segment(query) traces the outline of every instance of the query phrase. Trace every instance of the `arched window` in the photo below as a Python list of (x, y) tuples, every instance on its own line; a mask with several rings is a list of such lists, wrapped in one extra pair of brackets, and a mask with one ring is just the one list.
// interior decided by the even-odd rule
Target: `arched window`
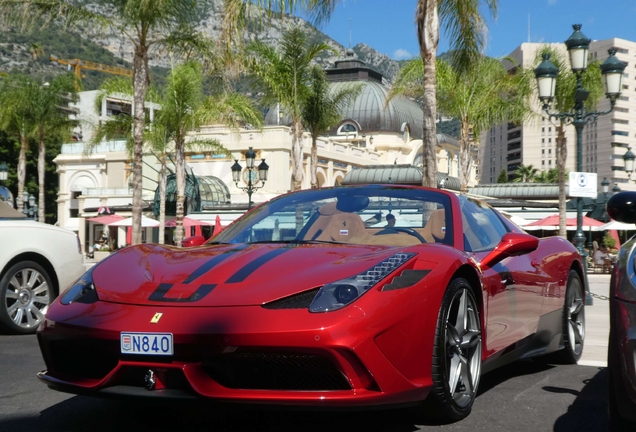
[(337, 135), (343, 135), (353, 137), (357, 136), (360, 129), (360, 127), (358, 123), (351, 120), (346, 120), (338, 127), (337, 131)]

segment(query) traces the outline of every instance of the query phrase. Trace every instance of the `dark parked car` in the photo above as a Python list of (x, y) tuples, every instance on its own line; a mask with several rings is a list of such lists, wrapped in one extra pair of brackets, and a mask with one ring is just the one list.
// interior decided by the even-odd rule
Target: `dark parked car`
[[(608, 354), (609, 387), (608, 396), (611, 431), (619, 431), (636, 430), (636, 294), (636, 252), (634, 248), (636, 241), (636, 236), (623, 244), (619, 253), (618, 260), (613, 270), (610, 285), (610, 330)], [(615, 220), (626, 223), (636, 223), (636, 192), (620, 192), (609, 199), (607, 207), (608, 214)]]

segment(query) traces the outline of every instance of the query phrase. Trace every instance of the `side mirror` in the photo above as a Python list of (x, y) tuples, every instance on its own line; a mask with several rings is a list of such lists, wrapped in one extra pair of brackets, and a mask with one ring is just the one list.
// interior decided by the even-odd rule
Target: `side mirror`
[(504, 235), (501, 241), (481, 262), (481, 267), (490, 267), (500, 261), (510, 256), (514, 256), (529, 253), (537, 249), (539, 241), (537, 237), (527, 234), (510, 232)]
[(205, 237), (203, 236), (193, 236), (185, 238), (182, 242), (182, 247), (190, 247), (199, 246), (205, 243)]
[(630, 191), (624, 191), (616, 194), (609, 198), (607, 205), (607, 212), (610, 217), (618, 222), (629, 223), (636, 223), (636, 192)]

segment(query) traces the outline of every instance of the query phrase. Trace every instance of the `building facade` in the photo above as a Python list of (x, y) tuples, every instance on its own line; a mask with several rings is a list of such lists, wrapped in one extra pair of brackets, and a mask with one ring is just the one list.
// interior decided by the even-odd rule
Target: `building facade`
[[(598, 117), (597, 121), (586, 125), (583, 132), (583, 171), (597, 173), (599, 185), (605, 177), (613, 185), (617, 183), (622, 190), (636, 190), (636, 185), (629, 181), (622, 159), (628, 148), (636, 146), (636, 42), (614, 38), (605, 40), (591, 42), (589, 51), (590, 61), (598, 60), (602, 63), (609, 57), (608, 49), (613, 48), (617, 50), (617, 58), (627, 64), (623, 79), (623, 93), (617, 102), (614, 110), (609, 114)], [(540, 171), (546, 171), (557, 166), (556, 153), (557, 121), (549, 119), (542, 109), (537, 97), (533, 97), (535, 116), (521, 124), (510, 123), (497, 125), (482, 134), (480, 138), (479, 158), (480, 162), (479, 175), (480, 183), (496, 183), (499, 174), (504, 170), (509, 179), (513, 179), (516, 169), (521, 165), (532, 165)], [(525, 68), (534, 69), (537, 64), (537, 53), (547, 44), (531, 43), (523, 43), (509, 55)], [(567, 152), (566, 170), (576, 172), (576, 133), (573, 125), (566, 126)], [(560, 43), (548, 44), (566, 59), (568, 55), (565, 45)], [(596, 111), (609, 111), (610, 101), (603, 97), (599, 102)]]
[[(422, 166), (422, 110), (412, 101), (402, 98), (387, 101), (388, 88), (382, 84), (381, 75), (353, 57), (349, 56), (327, 72), (334, 89), (348, 82), (359, 82), (362, 86), (362, 91), (355, 101), (342, 113), (342, 121), (317, 139), (318, 155), (317, 178), (320, 187), (339, 185), (348, 172), (368, 165), (399, 164)], [(116, 208), (119, 215), (128, 216), (132, 208), (132, 190), (130, 186), (131, 165), (124, 141), (104, 142), (87, 153), (90, 124), (83, 127), (81, 141), (64, 145), (61, 153), (55, 160), (59, 176), (58, 225), (77, 231), (84, 246), (91, 243), (101, 227), (94, 227), (85, 220), (95, 216), (99, 208)], [(214, 139), (230, 151), (230, 156), (215, 153), (208, 148), (193, 146), (186, 149), (186, 164), (195, 176), (213, 180), (206, 182), (226, 185), (230, 204), (247, 204), (247, 194), (240, 188), (246, 186), (248, 173), (238, 185), (233, 182), (231, 167), (236, 159), (245, 168), (245, 154), (250, 147), (257, 153), (256, 165), (264, 158), (269, 166), (269, 179), (252, 195), (252, 202), (262, 202), (292, 190), (291, 135), (289, 120), (278, 107), (272, 107), (265, 116), (265, 125), (259, 130), (248, 125), (237, 131), (218, 125), (204, 126), (191, 134), (192, 138)], [(457, 178), (459, 168), (459, 145), (455, 139), (438, 134), (438, 171)], [(146, 213), (151, 216), (160, 165), (155, 155), (148, 151), (144, 157), (142, 198), (147, 204)], [(310, 165), (311, 137), (306, 133), (303, 139), (304, 178), (302, 188), (309, 188), (311, 179)], [(101, 117), (90, 121), (107, 121), (114, 111), (102, 106)], [(85, 95), (82, 110), (95, 106), (95, 96)], [(476, 169), (472, 170), (470, 185), (476, 184)]]

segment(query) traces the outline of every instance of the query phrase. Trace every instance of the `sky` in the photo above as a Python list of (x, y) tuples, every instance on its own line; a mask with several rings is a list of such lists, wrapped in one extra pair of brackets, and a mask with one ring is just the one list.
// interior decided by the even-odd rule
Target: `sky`
[[(492, 57), (501, 57), (509, 54), (523, 42), (563, 42), (573, 33), (572, 24), (582, 24), (582, 32), (589, 38), (595, 40), (609, 39), (614, 37), (636, 41), (636, 0), (499, 0), (497, 19), (493, 19), (488, 9), (482, 11), (488, 20), (488, 43), (485, 53)], [(318, 28), (346, 47), (364, 43), (396, 60), (407, 59), (419, 55), (414, 16), (417, 0), (341, 0), (329, 22)], [(449, 42), (442, 30), (438, 54), (448, 50)]]

